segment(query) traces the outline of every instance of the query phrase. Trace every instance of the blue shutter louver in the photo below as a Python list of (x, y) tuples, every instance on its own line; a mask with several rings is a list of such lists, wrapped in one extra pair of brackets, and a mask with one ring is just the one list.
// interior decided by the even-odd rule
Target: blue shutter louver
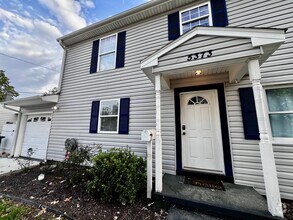
[(124, 67), (125, 61), (125, 53), (126, 37), (126, 31), (118, 33), (117, 45), (116, 62), (116, 68), (120, 68)]
[(124, 98), (120, 99), (120, 107), (119, 124), (119, 134), (128, 134), (129, 132), (129, 118), (130, 102), (130, 98)]
[(99, 113), (100, 101), (93, 101), (92, 104), (91, 113), (90, 124), (89, 133), (97, 133), (98, 125)]
[(210, 0), (211, 6), (213, 25), (213, 26), (220, 27), (226, 27), (228, 24), (228, 19), (226, 5), (226, 1), (224, 0)]
[(179, 16), (179, 12), (174, 12), (176, 13), (170, 14), (168, 16), (168, 37), (169, 41), (171, 40), (175, 40), (180, 37), (180, 25)]
[(254, 140), (259, 140), (259, 129), (257, 120), (256, 109), (255, 104), (253, 91), (251, 87), (247, 88), (239, 88), (239, 94), (240, 98), (242, 115), (244, 131), (245, 139)]
[(90, 73), (96, 73), (97, 71), (98, 58), (99, 48), (99, 40), (97, 40), (93, 42), (92, 48), (91, 63), (90, 69)]

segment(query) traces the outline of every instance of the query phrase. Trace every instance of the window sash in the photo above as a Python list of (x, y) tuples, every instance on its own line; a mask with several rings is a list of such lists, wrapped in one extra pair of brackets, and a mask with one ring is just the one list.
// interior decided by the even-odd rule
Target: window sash
[[(283, 110), (285, 111), (279, 110), (280, 111), (269, 110), (274, 107), (269, 105), (270, 101), (272, 104), (273, 100), (273, 99), (270, 100), (269, 92), (267, 91), (272, 90), (286, 89), (289, 87), (278, 87), (276, 88), (270, 88), (266, 89), (266, 93), (267, 107), (269, 119), (271, 130), (272, 137), (277, 140), (289, 140), (293, 139), (293, 135), (291, 136), (290, 132), (289, 133), (284, 131), (283, 129), (287, 130), (285, 131), (290, 131), (292, 132), (292, 128), (290, 128), (290, 122), (286, 123), (283, 123), (275, 120), (283, 120), (280, 117), (284, 116), (285, 117), (289, 115), (293, 115), (293, 110)], [(282, 126), (279, 125), (279, 123), (282, 123)], [(273, 97), (271, 98), (275, 98), (277, 97)], [(279, 118), (277, 117), (275, 116), (279, 116)]]
[[(189, 8), (185, 10), (180, 11), (179, 15), (180, 29), (180, 33), (183, 34), (186, 32), (187, 32), (193, 28), (195, 27), (192, 27), (187, 31), (184, 32), (183, 24), (184, 25), (191, 23), (195, 21), (199, 21), (203, 19), (208, 18), (208, 26), (212, 26), (212, 21), (211, 6), (209, 1), (204, 3), (194, 6), (196, 7)], [(190, 20), (182, 21), (182, 14), (186, 12), (192, 13), (191, 12), (191, 10), (195, 9), (199, 10), (200, 7), (204, 6), (207, 5), (208, 7), (208, 14), (203, 15), (198, 17), (189, 19)]]
[[(105, 37), (100, 39), (100, 43), (98, 57), (98, 71), (104, 71), (108, 70), (115, 69), (116, 63), (117, 47), (117, 43), (118, 37), (117, 32), (116, 34), (108, 36)], [(113, 37), (114, 35), (115, 37), (115, 43), (114, 48), (115, 48), (114, 50), (104, 51), (103, 53), (101, 52), (102, 48), (103, 40), (109, 38)], [(113, 65), (111, 65), (111, 67), (103, 69), (101, 69), (101, 57), (108, 55), (110, 54), (114, 54)]]
[[(98, 126), (98, 133), (118, 133), (119, 129), (119, 119), (120, 113), (119, 115), (120, 109), (120, 99), (110, 99), (108, 100), (101, 100), (100, 103), (99, 115)], [(101, 130), (102, 120), (102, 118), (117, 118), (117, 122), (116, 129), (115, 131), (105, 131)], [(117, 114), (107, 115), (102, 115), (102, 113), (103, 103), (108, 102), (114, 102), (116, 101), (118, 105)]]

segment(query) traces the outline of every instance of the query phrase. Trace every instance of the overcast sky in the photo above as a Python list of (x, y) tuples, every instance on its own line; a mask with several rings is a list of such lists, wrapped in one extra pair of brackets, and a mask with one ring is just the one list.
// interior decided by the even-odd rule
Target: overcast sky
[[(56, 41), (56, 38), (90, 24), (106, 18), (148, 1), (146, 0), (0, 0), (0, 69), (4, 70), (6, 74), (10, 79), (11, 83), (21, 95), (20, 97), (35, 95), (51, 89), (56, 86), (58, 83), (62, 58), (62, 49)], [(19, 59), (40, 65), (37, 66), (14, 59), (10, 58), (15, 57)], [(47, 67), (48, 68), (39, 67), (41, 66)]]

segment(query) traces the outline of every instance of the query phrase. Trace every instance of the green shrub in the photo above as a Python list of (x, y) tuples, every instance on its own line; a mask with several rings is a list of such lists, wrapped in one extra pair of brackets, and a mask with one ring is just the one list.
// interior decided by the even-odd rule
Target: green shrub
[(23, 206), (17, 205), (12, 203), (12, 202), (2, 199), (0, 201), (0, 219), (3, 220), (16, 220), (25, 219), (25, 217), (24, 217), (29, 211), (29, 209)]
[(93, 158), (93, 167), (89, 171), (92, 178), (87, 184), (87, 188), (88, 192), (98, 197), (102, 200), (108, 202), (119, 202), (123, 204), (130, 203), (134, 202), (138, 192), (145, 188), (146, 184), (146, 163), (142, 158), (135, 155), (128, 150), (122, 149), (115, 149), (115, 148), (106, 152), (102, 152)]

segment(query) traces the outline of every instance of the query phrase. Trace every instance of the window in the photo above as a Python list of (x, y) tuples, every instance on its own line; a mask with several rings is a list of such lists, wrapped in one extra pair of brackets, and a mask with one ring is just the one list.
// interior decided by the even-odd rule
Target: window
[(117, 40), (117, 36), (116, 34), (105, 38), (102, 38), (100, 41), (99, 57), (98, 62), (99, 60), (98, 70), (101, 71), (105, 70), (114, 69), (115, 68), (116, 58), (116, 48)]
[(119, 100), (104, 100), (106, 101), (101, 101), (101, 106), (99, 116), (100, 120), (99, 121), (99, 132), (102, 133), (104, 132), (109, 133), (117, 133), (118, 131), (119, 111), (120, 104)]
[(188, 101), (188, 105), (197, 105), (204, 104), (208, 104), (208, 101), (204, 98), (200, 96), (196, 96), (192, 98)]
[(270, 89), (266, 90), (267, 99), (268, 103), (269, 117), (271, 126), (272, 134), (273, 137), (286, 138), (293, 138), (293, 87), (291, 88), (286, 88)]
[(180, 12), (180, 28), (181, 34), (185, 33), (190, 30), (194, 27), (199, 26), (211, 26), (212, 24), (212, 20), (210, 4), (208, 1), (208, 3), (202, 4), (190, 9), (186, 10)]

